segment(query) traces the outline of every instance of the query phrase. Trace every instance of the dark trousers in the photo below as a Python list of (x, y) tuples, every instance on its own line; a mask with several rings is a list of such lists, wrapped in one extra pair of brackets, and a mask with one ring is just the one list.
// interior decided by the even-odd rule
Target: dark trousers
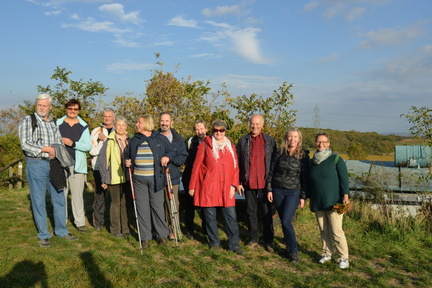
[(247, 187), (245, 187), (245, 193), (246, 205), (248, 221), (248, 228), (250, 240), (252, 242), (258, 243), (259, 239), (259, 234), (258, 213), (259, 215), (258, 207), (260, 207), (262, 216), (263, 228), (263, 234), (264, 242), (271, 245), (273, 244), (274, 232), (272, 213), (271, 204), (268, 200), (266, 191), (263, 189), (250, 189)]
[[(239, 243), (239, 230), (237, 221), (236, 210), (235, 205), (230, 207), (221, 207), (222, 216), (224, 223), (225, 232), (228, 237), (228, 250), (235, 250), (240, 248)], [(203, 212), (204, 216), (207, 235), (210, 241), (210, 246), (220, 246), (220, 240), (218, 232), (217, 215), (217, 207), (202, 207)]]
[(275, 205), (279, 214), (282, 225), (283, 232), (287, 250), (291, 253), (297, 253), (298, 251), (296, 236), (296, 233), (292, 221), (298, 207), (299, 203), (300, 190), (290, 190), (280, 189), (274, 188), (272, 192)]
[(186, 192), (185, 201), (185, 211), (184, 218), (185, 226), (187, 230), (190, 234), (194, 235), (195, 229), (194, 221), (195, 215), (195, 210), (199, 210), (200, 216), (202, 220), (202, 225), (203, 233), (206, 234), (205, 229), (204, 215), (201, 208), (194, 206), (193, 201), (193, 197), (188, 194), (190, 193)]
[(115, 234), (119, 233), (126, 234), (130, 233), (128, 222), (128, 218), (126, 204), (126, 193), (124, 193), (128, 190), (128, 186), (125, 182), (124, 184), (109, 185), (108, 189), (110, 196), (111, 201), (110, 204), (110, 230), (111, 234)]
[(93, 170), (93, 172), (95, 183), (94, 201), (92, 207), (94, 212), (93, 213), (93, 225), (95, 226), (100, 225), (98, 226), (103, 226), (104, 224), (105, 206), (105, 196), (106, 190), (102, 188), (101, 176), (98, 170)]

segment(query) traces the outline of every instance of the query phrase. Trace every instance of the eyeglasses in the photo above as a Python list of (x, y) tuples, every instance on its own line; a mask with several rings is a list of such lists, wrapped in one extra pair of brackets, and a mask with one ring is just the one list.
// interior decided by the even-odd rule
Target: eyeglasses
[(67, 110), (72, 111), (76, 111), (74, 112), (79, 111), (79, 108), (74, 108), (68, 107)]
[(213, 133), (220, 132), (222, 133), (226, 131), (224, 128), (220, 129), (217, 129), (213, 128)]
[(328, 141), (317, 141), (316, 144), (318, 145), (322, 144), (326, 144), (330, 142)]

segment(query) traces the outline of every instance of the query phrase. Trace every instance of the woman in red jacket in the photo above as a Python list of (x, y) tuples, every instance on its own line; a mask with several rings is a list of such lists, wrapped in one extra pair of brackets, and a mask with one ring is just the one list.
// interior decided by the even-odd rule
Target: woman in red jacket
[(228, 250), (232, 251), (239, 255), (243, 255), (246, 253), (239, 247), (239, 230), (236, 218), (235, 196), (234, 194), (239, 182), (239, 173), (235, 146), (231, 142), (225, 135), (227, 127), (226, 123), (221, 120), (216, 120), (213, 124), (213, 137), (206, 136), (205, 140), (199, 145), (191, 176), (189, 187), (189, 193), (194, 199), (194, 206), (202, 207), (206, 229), (210, 242), (210, 248), (218, 251), (220, 243), (216, 215), (217, 208), (221, 207), (222, 214), (225, 225), (225, 231), (228, 237)]

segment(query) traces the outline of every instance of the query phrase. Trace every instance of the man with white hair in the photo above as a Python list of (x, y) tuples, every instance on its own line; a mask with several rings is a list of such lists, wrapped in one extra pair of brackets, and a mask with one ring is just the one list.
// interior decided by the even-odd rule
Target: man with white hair
[(54, 120), (49, 114), (52, 108), (51, 104), (52, 100), (51, 96), (47, 94), (39, 94), (36, 99), (36, 107), (34, 115), (28, 115), (21, 120), (19, 126), (19, 134), (21, 146), (26, 157), (26, 174), (30, 189), (30, 193), (31, 205), (35, 223), (38, 231), (39, 244), (43, 247), (47, 247), (51, 246), (51, 234), (48, 230), (46, 205), (45, 198), (47, 189), (50, 196), (53, 208), (54, 224), (54, 235), (73, 241), (77, 240), (78, 238), (69, 233), (66, 223), (66, 202), (64, 194), (64, 190), (57, 190), (50, 180), (50, 160), (56, 157), (55, 149), (52, 145), (58, 144), (63, 145), (62, 139), (57, 125)]

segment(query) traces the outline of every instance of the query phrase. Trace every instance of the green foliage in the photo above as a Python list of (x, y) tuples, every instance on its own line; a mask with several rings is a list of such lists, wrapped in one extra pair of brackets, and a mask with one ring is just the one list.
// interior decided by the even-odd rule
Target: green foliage
[(237, 139), (249, 132), (249, 127), (248, 122), (250, 117), (254, 114), (260, 114), (264, 116), (265, 121), (263, 130), (267, 133), (275, 138), (277, 142), (281, 141), (285, 133), (289, 127), (294, 125), (296, 120), (296, 110), (290, 110), (290, 106), (293, 104), (294, 96), (290, 91), (292, 84), (288, 85), (285, 81), (278, 89), (273, 91), (272, 96), (265, 98), (254, 93), (250, 96), (243, 95), (235, 98), (228, 97), (225, 99), (229, 106), (234, 110), (233, 113), (237, 122), (236, 133)]
[(15, 134), (10, 133), (0, 137), (0, 168), (19, 158), (23, 156), (22, 150), (20, 144), (19, 138), (17, 134)]
[[(56, 67), (54, 73), (50, 78), (59, 82), (52, 87), (50, 85), (46, 86), (37, 85), (37, 89), (39, 93), (45, 93), (50, 94), (53, 100), (52, 105), (53, 107), (51, 113), (54, 118), (57, 119), (62, 117), (66, 114), (64, 106), (69, 99), (76, 99), (80, 101), (81, 105), (80, 117), (89, 124), (90, 127), (97, 125), (94, 121), (97, 113), (96, 108), (96, 101), (101, 100), (96, 97), (102, 97), (108, 89), (101, 82), (89, 80), (90, 81), (85, 82), (81, 79), (77, 81), (70, 79), (70, 74), (73, 73), (65, 68)], [(34, 102), (30, 101), (24, 101), (24, 105), (20, 106), (26, 115), (35, 112)]]
[(24, 114), (18, 106), (13, 106), (12, 108), (0, 110), (0, 117), (2, 120), (2, 125), (0, 125), (0, 135), (4, 135), (10, 133), (14, 134), (18, 134), (18, 126), (20, 119), (24, 117), (27, 114)]
[(348, 148), (347, 153), (351, 161), (352, 160), (366, 160), (367, 156), (367, 155), (363, 148), (362, 144), (356, 141), (352, 141), (349, 147)]
[(426, 107), (422, 107), (418, 108), (416, 106), (412, 106), (409, 111), (409, 114), (401, 114), (401, 117), (405, 117), (409, 123), (414, 124), (410, 129), (411, 134), (423, 140), (424, 145), (432, 146), (432, 109)]

